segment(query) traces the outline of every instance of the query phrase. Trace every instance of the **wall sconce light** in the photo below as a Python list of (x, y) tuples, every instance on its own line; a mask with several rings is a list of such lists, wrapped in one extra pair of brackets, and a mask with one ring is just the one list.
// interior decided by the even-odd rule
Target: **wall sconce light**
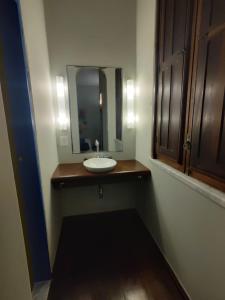
[(135, 114), (135, 109), (134, 105), (135, 97), (135, 87), (134, 80), (127, 80), (126, 92), (127, 98), (127, 128), (134, 128), (135, 126), (136, 119)]
[(57, 122), (60, 130), (66, 130), (68, 129), (69, 121), (67, 116), (65, 98), (65, 89), (64, 78), (61, 76), (56, 76), (56, 89), (57, 93), (58, 111)]
[(99, 98), (99, 102), (100, 110), (102, 110), (103, 106), (103, 98), (102, 93), (100, 93)]

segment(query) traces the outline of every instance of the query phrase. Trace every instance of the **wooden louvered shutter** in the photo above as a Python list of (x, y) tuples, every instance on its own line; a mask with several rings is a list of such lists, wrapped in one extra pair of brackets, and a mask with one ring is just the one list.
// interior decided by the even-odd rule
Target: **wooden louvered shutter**
[(200, 179), (205, 176), (205, 181), (209, 183), (208, 177), (215, 179), (213, 185), (219, 187), (225, 183), (225, 0), (200, 0), (199, 5), (198, 22), (194, 65), (195, 71), (195, 77), (193, 81), (192, 119), (190, 131), (192, 136), (192, 143), (190, 159), (190, 167), (191, 175)]
[(156, 137), (156, 154), (159, 159), (169, 162), (178, 169), (182, 169), (183, 157), (183, 147), (187, 90), (188, 71), (190, 47), (190, 38), (192, 23), (192, 1), (188, 0), (161, 0), (159, 10), (158, 43), (157, 84), (156, 88), (157, 94)]

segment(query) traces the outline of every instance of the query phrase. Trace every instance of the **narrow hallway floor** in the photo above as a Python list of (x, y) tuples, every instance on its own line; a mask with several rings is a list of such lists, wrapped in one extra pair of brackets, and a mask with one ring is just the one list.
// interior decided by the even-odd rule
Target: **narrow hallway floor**
[(134, 210), (75, 217), (69, 217), (64, 219), (60, 241), (53, 274), (53, 280), (50, 289), (48, 300), (177, 300), (186, 299), (181, 293), (172, 276), (162, 256), (138, 215)]

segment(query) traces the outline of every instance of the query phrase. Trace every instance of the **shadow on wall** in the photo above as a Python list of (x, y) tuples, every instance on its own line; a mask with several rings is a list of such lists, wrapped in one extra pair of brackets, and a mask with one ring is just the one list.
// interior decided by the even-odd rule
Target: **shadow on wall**
[[(166, 224), (167, 218), (164, 217), (165, 209), (167, 212), (171, 209), (166, 205), (171, 202), (169, 198), (167, 200), (165, 197), (165, 202), (160, 201), (159, 196), (159, 191), (157, 194), (157, 188), (159, 188), (155, 180), (159, 179), (154, 178), (152, 173), (152, 176), (148, 182), (146, 183), (143, 182), (142, 185), (139, 185), (139, 194), (141, 196), (141, 203), (140, 200), (136, 203), (137, 209), (142, 219), (148, 230), (151, 234), (154, 240), (161, 251), (167, 262), (168, 260), (167, 254), (165, 255), (168, 251), (168, 244), (171, 252), (175, 254), (171, 256), (173, 260), (173, 265), (179, 266), (179, 261), (177, 261), (176, 252), (173, 245), (174, 245), (173, 240), (176, 236), (176, 232), (171, 232), (170, 228)], [(177, 217), (174, 215), (170, 215), (171, 220), (172, 219)], [(159, 187), (163, 190), (163, 184)], [(173, 207), (174, 211), (176, 210), (176, 207)], [(179, 227), (175, 229), (179, 231)], [(161, 204), (165, 207), (160, 207)], [(140, 196), (136, 198), (140, 199), (140, 198)]]
[(49, 228), (48, 236), (49, 238), (48, 244), (49, 246), (49, 254), (50, 258), (51, 270), (53, 267), (57, 249), (58, 248), (58, 244), (61, 231), (62, 219), (61, 206), (59, 194), (51, 185), (50, 190), (51, 195), (50, 199), (51, 199), (49, 208), (51, 211), (50, 217), (48, 223), (49, 221), (47, 228)]
[(136, 207), (141, 217), (149, 232), (150, 232), (158, 246), (160, 246), (160, 247), (163, 252), (163, 243), (161, 235), (160, 223), (158, 215), (157, 198), (154, 188), (154, 184), (152, 178), (151, 178), (146, 182), (142, 182), (142, 183), (138, 185), (137, 194), (138, 192), (137, 198)]

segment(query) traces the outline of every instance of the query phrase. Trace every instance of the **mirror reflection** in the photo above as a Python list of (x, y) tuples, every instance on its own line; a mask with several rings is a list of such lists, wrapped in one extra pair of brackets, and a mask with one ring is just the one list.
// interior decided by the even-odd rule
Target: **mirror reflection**
[(122, 107), (123, 103), (122, 99), (123, 93), (122, 72), (122, 68), (104, 67), (94, 67), (72, 66), (67, 66), (69, 94), (71, 126), (73, 153), (89, 152), (96, 151), (122, 151)]

